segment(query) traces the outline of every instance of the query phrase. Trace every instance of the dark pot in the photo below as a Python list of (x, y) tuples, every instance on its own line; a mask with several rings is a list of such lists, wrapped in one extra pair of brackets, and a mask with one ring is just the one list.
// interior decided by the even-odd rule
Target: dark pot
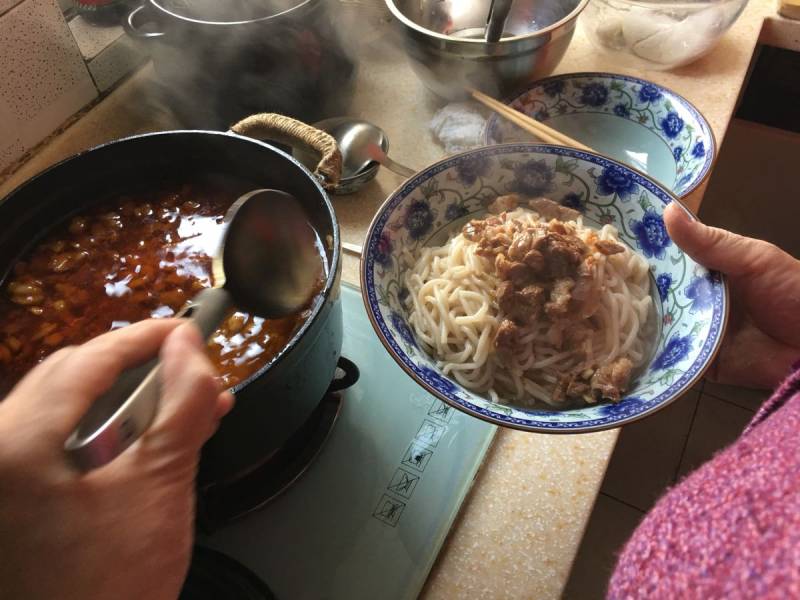
[(247, 115), (259, 112), (277, 112), (311, 123), (335, 114), (345, 114), (352, 94), (355, 65), (345, 51), (335, 28), (328, 0), (290, 0), (280, 3), (281, 9), (268, 3), (254, 3), (242, 0), (232, 2), (167, 0), (148, 0), (133, 10), (123, 22), (128, 34), (147, 43), (164, 98), (186, 125), (201, 128), (227, 129), (230, 125)]
[(220, 174), (264, 187), (286, 190), (301, 201), (320, 237), (328, 242), (326, 251), (329, 271), (322, 298), (309, 318), (274, 360), (233, 390), (238, 402), (203, 449), (199, 479), (201, 486), (226, 481), (262, 463), (309, 417), (333, 379), (342, 344), (342, 318), (340, 298), (340, 244), (338, 224), (330, 201), (316, 177), (285, 153), (265, 143), (231, 133), (200, 131), (175, 131), (137, 136), (103, 145), (66, 160), (38, 175), (11, 193), (0, 205), (0, 219), (5, 225), (0, 232), (0, 264), (4, 279), (11, 265), (55, 225), (109, 196), (109, 190), (117, 195), (156, 189), (164, 182), (196, 178), (197, 173)]

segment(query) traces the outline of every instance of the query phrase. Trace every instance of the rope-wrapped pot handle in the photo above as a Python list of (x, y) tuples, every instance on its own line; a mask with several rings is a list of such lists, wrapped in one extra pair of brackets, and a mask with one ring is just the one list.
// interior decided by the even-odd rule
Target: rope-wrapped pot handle
[(341, 177), (342, 163), (342, 157), (335, 140), (331, 135), (290, 117), (273, 113), (262, 113), (247, 117), (232, 126), (231, 131), (238, 134), (259, 139), (271, 139), (277, 141), (293, 142), (300, 141), (320, 154), (320, 160), (314, 172), (322, 179), (323, 187), (327, 190), (331, 190), (336, 187)]

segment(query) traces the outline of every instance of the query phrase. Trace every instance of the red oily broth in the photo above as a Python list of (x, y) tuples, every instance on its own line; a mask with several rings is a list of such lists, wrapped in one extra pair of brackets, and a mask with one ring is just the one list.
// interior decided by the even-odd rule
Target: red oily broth
[[(119, 196), (84, 211), (57, 226), (14, 264), (0, 292), (0, 394), (5, 395), (26, 372), (60, 347), (79, 344), (101, 334), (150, 317), (170, 317), (201, 290), (213, 284), (212, 259), (224, 234), (224, 214), (239, 195), (257, 186), (215, 180), (163, 187), (162, 191)], [(300, 312), (284, 318), (267, 320), (236, 309), (209, 339), (208, 353), (224, 386), (234, 386), (264, 366), (284, 347), (308, 317), (325, 282), (320, 279), (314, 299)], [(320, 260), (326, 264), (320, 243)]]

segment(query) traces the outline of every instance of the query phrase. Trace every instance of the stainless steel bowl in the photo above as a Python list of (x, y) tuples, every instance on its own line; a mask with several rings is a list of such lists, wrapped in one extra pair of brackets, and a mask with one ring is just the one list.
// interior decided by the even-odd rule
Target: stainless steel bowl
[(561, 59), (572, 38), (577, 17), (590, 0), (516, 0), (508, 17), (501, 41), (487, 44), (483, 38), (491, 0), (384, 0), (402, 30), (406, 51), (413, 69), (427, 87), (437, 95), (452, 100), (466, 97), (465, 87), (473, 87), (493, 96), (504, 96), (527, 84), (552, 72)]

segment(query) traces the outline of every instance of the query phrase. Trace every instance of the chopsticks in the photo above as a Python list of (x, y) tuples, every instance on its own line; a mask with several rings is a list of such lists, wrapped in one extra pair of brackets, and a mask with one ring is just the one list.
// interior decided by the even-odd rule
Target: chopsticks
[(357, 256), (361, 256), (363, 250), (361, 245), (351, 243), (347, 242), (342, 242), (342, 247), (344, 251)]
[(591, 148), (532, 118), (475, 89), (470, 89), (470, 93), (473, 98), (506, 119), (544, 142), (557, 145), (567, 146), (586, 151), (593, 152)]
[[(469, 92), (473, 98), (516, 125), (532, 134), (545, 143), (571, 147), (585, 151), (594, 152), (591, 148), (548, 126), (526, 115), (475, 89), (471, 89)], [(342, 242), (342, 249), (346, 252), (358, 256), (362, 255), (363, 249), (361, 245), (346, 242)]]

